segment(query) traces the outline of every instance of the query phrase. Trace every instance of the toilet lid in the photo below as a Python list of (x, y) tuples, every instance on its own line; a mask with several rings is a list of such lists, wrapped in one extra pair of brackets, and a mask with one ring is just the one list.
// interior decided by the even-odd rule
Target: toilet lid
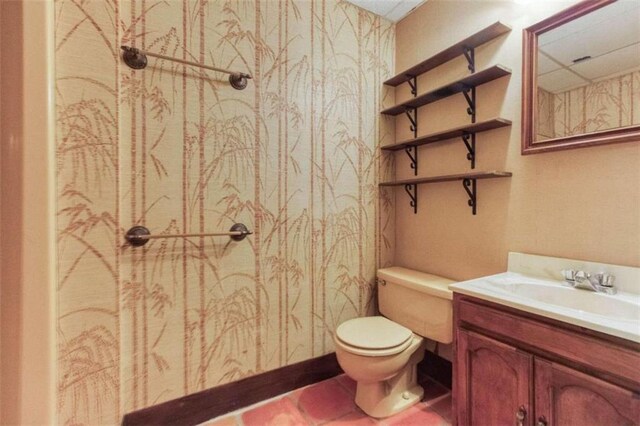
[(352, 319), (344, 322), (337, 328), (336, 333), (337, 337), (342, 341), (352, 346), (365, 349), (386, 349), (400, 346), (413, 336), (412, 331), (407, 328), (381, 316), (376, 316), (372, 317), (365, 317)]

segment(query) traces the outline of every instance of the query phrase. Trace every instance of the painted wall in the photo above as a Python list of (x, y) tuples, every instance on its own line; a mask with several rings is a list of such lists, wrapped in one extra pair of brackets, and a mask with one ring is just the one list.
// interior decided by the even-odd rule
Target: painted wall
[(556, 137), (568, 136), (640, 124), (640, 71), (632, 71), (584, 86), (554, 94), (538, 88), (538, 110), (541, 118), (537, 122), (539, 140)]
[[(414, 216), (403, 188), (396, 189), (396, 261), (398, 265), (427, 271), (460, 280), (506, 271), (507, 252), (514, 251), (636, 266), (640, 265), (640, 193), (632, 182), (640, 182), (640, 143), (629, 143), (527, 156), (520, 155), (521, 64), (522, 29), (569, 6), (570, 2), (530, 2), (521, 5), (511, 1), (461, 1), (431, 0), (396, 25), (396, 70), (405, 69), (414, 64), (498, 20), (513, 26), (511, 33), (476, 49), (477, 70), (498, 62), (512, 69), (513, 75), (478, 87), (478, 121), (500, 116), (513, 120), (513, 126), (480, 134), (477, 138), (478, 149), (476, 170), (505, 170), (513, 172), (513, 178), (478, 181), (478, 214), (473, 217), (467, 203), (467, 196), (459, 182), (424, 185), (419, 188), (419, 212)], [(420, 175), (435, 175), (470, 171), (463, 143), (456, 141), (420, 148), (419, 162)], [(420, 134), (441, 130), (469, 122), (464, 99), (460, 94), (420, 109)], [(459, 58), (419, 78), (419, 92), (425, 91), (468, 74), (465, 58)], [(406, 156), (400, 151), (396, 156), (398, 178), (412, 176)], [(400, 117), (396, 121), (397, 138), (410, 137), (406, 118)], [(406, 87), (396, 93), (398, 101), (410, 97)]]
[[(394, 138), (393, 122), (379, 120), (378, 105), (394, 101), (382, 92), (382, 83), (393, 71), (394, 26), (344, 2), (324, 1), (94, 1), (56, 0), (57, 207), (58, 257), (58, 422), (62, 424), (118, 423), (124, 413), (333, 351), (332, 332), (342, 320), (372, 312), (376, 265), (391, 265), (394, 241), (392, 192), (379, 198), (376, 182), (392, 165), (378, 155), (376, 147)], [(251, 73), (254, 77), (244, 92), (231, 89), (225, 75), (151, 58), (146, 71), (131, 71), (119, 59), (121, 43), (181, 58)], [(145, 225), (154, 233), (201, 233), (227, 230), (235, 221), (244, 223), (255, 233), (240, 244), (224, 238), (158, 239), (137, 250), (124, 244), (124, 234), (132, 225)]]
[(50, 424), (55, 422), (55, 353), (55, 325), (53, 303), (55, 291), (54, 182), (53, 51), (53, 3), (12, 0), (0, 2), (0, 102), (0, 276), (0, 344), (2, 351), (0, 366), (0, 424)]

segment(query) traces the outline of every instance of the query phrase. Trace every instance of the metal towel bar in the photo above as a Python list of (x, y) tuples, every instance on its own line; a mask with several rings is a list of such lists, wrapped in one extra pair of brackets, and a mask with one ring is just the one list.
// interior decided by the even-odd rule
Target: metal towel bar
[(231, 86), (238, 90), (242, 90), (247, 87), (248, 79), (252, 79), (251, 75), (246, 73), (236, 72), (225, 69), (202, 64), (156, 53), (149, 52), (128, 46), (121, 46), (123, 53), (123, 60), (131, 69), (144, 69), (147, 65), (147, 56), (149, 56), (197, 67), (223, 73), (230, 74), (229, 79)]
[(228, 232), (206, 233), (197, 233), (193, 234), (189, 233), (179, 234), (151, 234), (148, 228), (141, 226), (135, 226), (129, 229), (125, 235), (125, 238), (130, 245), (136, 247), (145, 245), (150, 239), (171, 238), (202, 237), (228, 236), (235, 241), (241, 241), (248, 235), (254, 234), (243, 224), (241, 223), (235, 223)]

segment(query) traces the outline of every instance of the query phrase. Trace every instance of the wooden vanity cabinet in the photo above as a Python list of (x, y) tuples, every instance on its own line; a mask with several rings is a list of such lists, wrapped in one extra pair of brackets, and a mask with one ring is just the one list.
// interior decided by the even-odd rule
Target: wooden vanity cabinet
[(571, 425), (592, 426), (625, 425), (640, 425), (640, 345), (635, 343), (542, 317), (456, 293), (454, 297), (454, 320), (455, 332), (453, 396), (455, 425), (520, 425), (524, 426)]
[(469, 331), (459, 330), (457, 337), (458, 348), (456, 361), (461, 371), (465, 372), (466, 380), (457, 382), (459, 395), (465, 395), (457, 401), (458, 423), (462, 425), (513, 425), (521, 416), (523, 423), (531, 405), (530, 378), (533, 372), (533, 357), (529, 354), (521, 352), (515, 348), (490, 338)]
[(640, 400), (634, 392), (583, 373), (569, 367), (542, 359), (535, 359), (535, 404), (537, 416), (536, 420), (540, 426), (545, 424), (564, 425), (634, 425), (640, 423)]

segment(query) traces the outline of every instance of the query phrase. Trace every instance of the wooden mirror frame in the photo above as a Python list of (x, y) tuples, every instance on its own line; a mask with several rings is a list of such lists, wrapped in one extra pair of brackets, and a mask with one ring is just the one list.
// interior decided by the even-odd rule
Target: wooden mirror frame
[(617, 0), (588, 0), (579, 3), (523, 30), (523, 58), (522, 115), (521, 120), (522, 140), (521, 153), (524, 155), (592, 146), (597, 145), (636, 141), (640, 141), (640, 125), (636, 125), (577, 135), (556, 138), (534, 143), (536, 134), (537, 96), (537, 58), (538, 36), (544, 33), (616, 1)]

